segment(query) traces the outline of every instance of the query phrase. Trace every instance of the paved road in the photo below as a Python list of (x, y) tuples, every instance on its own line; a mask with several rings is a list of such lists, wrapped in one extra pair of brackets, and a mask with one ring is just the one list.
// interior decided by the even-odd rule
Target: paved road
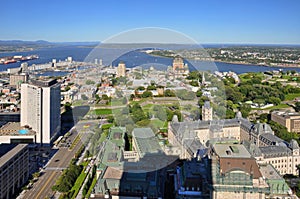
[(87, 136), (87, 132), (91, 131), (99, 124), (99, 120), (91, 120), (89, 121), (80, 121), (76, 126), (71, 129), (72, 134), (68, 139), (70, 139), (72, 143), (80, 131), (81, 133), (81, 139), (71, 151), (66, 147), (59, 147), (59, 148), (55, 155), (51, 158), (46, 166), (42, 175), (37, 182), (35, 182), (32, 188), (26, 192), (23, 196), (24, 199), (42, 199), (49, 198), (55, 194), (51, 188), (62, 173), (62, 170), (68, 167), (68, 166), (75, 154), (79, 149), (82, 145)]
[[(32, 188), (25, 193), (23, 198), (38, 199), (43, 199), (51, 196), (55, 194), (54, 193), (51, 189), (54, 184), (61, 174), (61, 170), (67, 167), (74, 156), (77, 150), (81, 147), (82, 143), (83, 142), (78, 142), (77, 144), (71, 151), (67, 148), (59, 148), (59, 149), (56, 154), (52, 157), (45, 169), (42, 175), (39, 179), (33, 186), (33, 188)], [(76, 135), (77, 134), (73, 134), (71, 140), (73, 140)]]

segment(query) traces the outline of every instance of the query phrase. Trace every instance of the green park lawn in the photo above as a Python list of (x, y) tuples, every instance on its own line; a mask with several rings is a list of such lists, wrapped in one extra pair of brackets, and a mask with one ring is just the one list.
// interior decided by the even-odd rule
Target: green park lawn
[(95, 113), (97, 115), (108, 115), (112, 114), (112, 109), (96, 109), (92, 112)]
[(267, 108), (265, 109), (268, 110), (281, 109), (285, 108), (289, 108), (290, 106), (286, 104), (279, 104), (279, 105)]

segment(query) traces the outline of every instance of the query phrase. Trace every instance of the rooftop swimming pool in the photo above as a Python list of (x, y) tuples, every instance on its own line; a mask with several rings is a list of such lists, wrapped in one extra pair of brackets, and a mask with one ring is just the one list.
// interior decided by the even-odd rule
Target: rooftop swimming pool
[(20, 132), (19, 133), (23, 135), (28, 133), (28, 130), (26, 129), (22, 129), (18, 131)]

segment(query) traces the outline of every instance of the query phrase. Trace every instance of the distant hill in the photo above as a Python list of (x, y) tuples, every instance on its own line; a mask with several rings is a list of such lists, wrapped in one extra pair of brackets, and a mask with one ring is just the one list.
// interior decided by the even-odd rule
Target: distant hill
[(35, 45), (39, 44), (39, 45), (43, 44), (47, 45), (51, 44), (50, 42), (42, 40), (34, 41), (30, 41), (14, 40), (0, 40), (0, 45)]

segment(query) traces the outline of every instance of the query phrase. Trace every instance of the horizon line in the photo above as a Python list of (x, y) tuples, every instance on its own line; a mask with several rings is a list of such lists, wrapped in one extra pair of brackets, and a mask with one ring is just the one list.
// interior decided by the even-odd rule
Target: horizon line
[(135, 42), (127, 43), (123, 42), (117, 43), (103, 43), (100, 41), (52, 41), (37, 39), (39, 40), (30, 40), (14, 39), (10, 39), (8, 40), (0, 40), (0, 42), (12, 42), (16, 41), (25, 42), (39, 42), (58, 43), (90, 43), (109, 44), (162, 44), (189, 45), (292, 45), (296, 46), (300, 45), (300, 43), (266, 43), (246, 42), (207, 42), (199, 43), (201, 42), (195, 43), (173, 43), (153, 42), (138, 42), (140, 43)]

